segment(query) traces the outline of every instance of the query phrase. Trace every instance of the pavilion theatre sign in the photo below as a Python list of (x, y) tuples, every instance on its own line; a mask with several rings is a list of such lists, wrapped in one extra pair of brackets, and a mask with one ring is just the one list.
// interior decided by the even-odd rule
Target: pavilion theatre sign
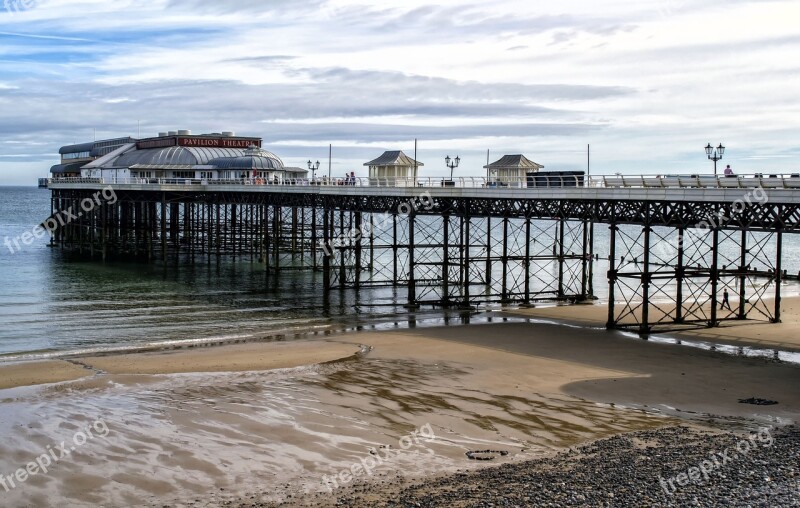
[(261, 141), (257, 139), (216, 138), (198, 138), (192, 137), (190, 138), (178, 137), (178, 146), (212, 148), (236, 148), (245, 149), (252, 145), (260, 147), (261, 145)]
[(206, 148), (232, 148), (245, 149), (252, 145), (261, 147), (261, 140), (257, 138), (252, 138), (246, 139), (240, 138), (218, 137), (168, 137), (142, 141), (136, 144), (139, 150), (146, 149), (162, 148), (176, 146)]

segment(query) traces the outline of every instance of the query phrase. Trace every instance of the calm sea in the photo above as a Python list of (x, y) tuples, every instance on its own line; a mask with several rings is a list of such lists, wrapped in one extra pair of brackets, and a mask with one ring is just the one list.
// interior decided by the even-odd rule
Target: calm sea
[[(388, 288), (354, 291), (334, 291), (324, 297), (320, 273), (286, 272), (276, 276), (267, 274), (261, 265), (245, 262), (198, 263), (194, 265), (79, 262), (66, 260), (58, 250), (48, 247), (49, 238), (45, 237), (12, 254), (6, 245), (0, 244), (0, 360), (38, 357), (90, 350), (124, 349), (174, 342), (244, 339), (312, 329), (340, 328), (344, 326), (369, 326), (404, 319), (407, 311), (403, 308), (405, 288)], [(35, 188), (0, 187), (0, 242), (28, 231), (50, 214), (49, 191)], [(800, 267), (800, 242), (790, 236), (786, 241), (787, 268), (795, 274)], [(594, 289), (601, 298), (606, 294), (605, 263), (597, 263)], [(608, 239), (606, 227), (596, 231), (598, 252), (606, 252)], [(442, 316), (436, 311), (423, 311), (423, 316), (433, 319)]]

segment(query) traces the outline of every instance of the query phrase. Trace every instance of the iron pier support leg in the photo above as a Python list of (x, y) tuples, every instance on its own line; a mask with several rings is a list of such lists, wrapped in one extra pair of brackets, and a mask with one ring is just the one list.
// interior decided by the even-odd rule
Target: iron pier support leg
[(311, 222), (312, 220), (311, 231), (311, 247), (310, 245), (313, 267), (314, 271), (318, 270), (317, 249), (318, 238), (317, 237), (317, 209), (316, 205), (312, 205), (312, 215)]
[[(56, 205), (55, 207), (56, 194), (55, 190), (51, 195), (50, 203), (51, 205), (51, 213), (50, 218), (54, 218), (55, 211)], [(56, 241), (57, 237), (56, 235), (57, 227), (56, 230), (49, 230), (50, 236), (50, 241), (49, 243), (51, 247), (55, 246)]]
[(279, 205), (273, 205), (273, 211), (272, 244), (272, 264), (274, 273), (278, 273), (280, 266), (280, 247), (282, 224), (282, 207)]
[(264, 264), (267, 268), (266, 272), (268, 272), (269, 263), (268, 258), (269, 233), (268, 222), (269, 215), (267, 205), (259, 205), (260, 223), (261, 227), (259, 232), (260, 254), (259, 252), (260, 263)]
[(462, 272), (463, 294), (464, 307), (469, 307), (470, 303), (470, 221), (470, 215), (462, 216), (463, 231), (462, 248), (463, 249), (461, 270)]
[(408, 292), (408, 306), (412, 307), (416, 307), (417, 303), (416, 298), (415, 262), (415, 224), (416, 218), (413, 210), (408, 216), (408, 225), (409, 229), (408, 233), (409, 243), (408, 249), (409, 257), (409, 269)]
[(323, 277), (323, 283), (326, 294), (331, 288), (331, 262), (332, 248), (330, 224), (330, 211), (326, 208), (322, 208), (323, 218), (323, 257), (322, 261)]
[(238, 230), (237, 231), (239, 209), (236, 204), (230, 204), (230, 225), (231, 233), (230, 237), (232, 248), (233, 257), (233, 261), (236, 262), (237, 250), (237, 243), (239, 239)]
[(442, 278), (442, 306), (450, 306), (449, 268), (449, 253), (450, 215), (443, 215), (443, 250), (441, 276)]
[(557, 254), (558, 258), (558, 298), (563, 299), (565, 295), (564, 286), (564, 259), (565, 253), (564, 249), (565, 237), (565, 226), (566, 220), (562, 218), (563, 219), (559, 219), (558, 248)]
[(501, 303), (507, 303), (509, 299), (508, 296), (508, 290), (507, 286), (508, 282), (508, 238), (509, 218), (504, 216), (503, 221), (503, 237), (502, 270)]
[(491, 245), (492, 247), (491, 224), (491, 217), (487, 217), (486, 220), (487, 237), (486, 238), (486, 270), (485, 274), (487, 288), (491, 288), (492, 278), (492, 252)]
[(609, 283), (608, 304), (608, 316), (606, 328), (608, 329), (612, 329), (616, 327), (615, 315), (615, 289), (617, 280), (616, 259), (616, 234), (618, 228), (616, 224), (611, 224), (609, 228), (610, 232), (609, 263), (608, 279)]
[(355, 217), (355, 229), (356, 233), (353, 238), (355, 251), (355, 286), (357, 289), (360, 285), (362, 266), (362, 256), (363, 234), (362, 235), (363, 227), (363, 217), (362, 212), (356, 212)]
[(681, 227), (678, 230), (678, 247), (676, 273), (676, 296), (675, 323), (682, 323), (684, 319), (683, 312), (683, 296), (685, 272), (684, 259), (685, 261), (685, 249), (684, 244), (685, 232), (685, 228)]
[(524, 303), (529, 305), (531, 298), (530, 278), (531, 252), (531, 217), (525, 217), (525, 250), (524, 273), (525, 280), (524, 283)]
[(773, 323), (781, 323), (781, 301), (782, 297), (781, 288), (783, 278), (782, 267), (782, 257), (783, 235), (783, 230), (778, 230), (777, 235), (776, 258), (776, 274), (775, 281), (776, 285), (775, 302), (775, 307)]
[(747, 259), (747, 255), (748, 251), (747, 247), (748, 241), (748, 234), (746, 230), (742, 230), (741, 235), (741, 245), (739, 274), (739, 296), (738, 319), (742, 320), (746, 319), (747, 314), (746, 303)]
[(374, 221), (374, 213), (370, 213), (369, 216), (370, 223), (369, 246), (370, 251), (369, 256), (369, 270), (371, 273), (374, 269), (375, 251), (375, 234), (374, 230), (375, 226)]
[(590, 218), (589, 223), (589, 259), (588, 276), (587, 274), (588, 282), (588, 297), (594, 299), (595, 295), (594, 290), (594, 266), (595, 262), (594, 257), (595, 254), (594, 249), (594, 222)]
[(102, 257), (102, 261), (105, 262), (107, 258), (108, 238), (108, 215), (110, 214), (109, 205), (103, 205), (100, 210), (101, 228), (101, 235), (102, 251), (101, 255)]
[(221, 220), (221, 207), (218, 202), (215, 206), (215, 221), (216, 229), (215, 234), (216, 252), (216, 256), (218, 262), (220, 260), (221, 252), (222, 237)]
[(719, 279), (718, 261), (719, 255), (719, 230), (715, 228), (712, 231), (712, 256), (711, 279), (711, 302), (712, 306), (711, 310), (709, 327), (716, 327), (718, 324), (717, 308), (718, 304), (718, 293), (717, 295)]
[(643, 299), (642, 308), (642, 318), (640, 328), (640, 335), (646, 337), (650, 331), (649, 317), (650, 297), (650, 283), (652, 275), (650, 272), (650, 261), (651, 233), (652, 229), (648, 224), (644, 229), (644, 244), (643, 261), (642, 284)]
[(589, 225), (587, 221), (582, 221), (582, 261), (581, 284), (581, 293), (580, 298), (583, 302), (588, 299), (587, 289), (588, 281), (588, 266), (591, 261), (591, 258), (589, 242)]
[(339, 213), (340, 225), (339, 234), (341, 235), (338, 237), (345, 240), (341, 242), (341, 247), (339, 250), (339, 287), (342, 289), (346, 287), (347, 283), (347, 269), (346, 262), (348, 259), (348, 250), (352, 249), (354, 239), (352, 233), (352, 227), (353, 223), (352, 218), (352, 211), (349, 215), (350, 220), (348, 229), (345, 217), (345, 212), (342, 208)]
[(298, 208), (294, 206), (291, 209), (291, 248), (293, 259), (298, 250), (298, 243), (297, 239), (298, 233)]
[(394, 287), (399, 285), (398, 260), (399, 249), (398, 240), (398, 217), (397, 213), (393, 213), (392, 216), (392, 250), (393, 256), (392, 263), (393, 283)]
[(167, 216), (166, 193), (162, 193), (161, 208), (160, 226), (161, 234), (161, 240), (162, 260), (166, 262), (167, 254), (167, 226), (166, 224)]

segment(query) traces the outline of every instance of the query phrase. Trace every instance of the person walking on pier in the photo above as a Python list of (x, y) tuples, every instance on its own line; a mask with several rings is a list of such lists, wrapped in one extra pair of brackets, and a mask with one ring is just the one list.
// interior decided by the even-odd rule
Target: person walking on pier
[(722, 310), (726, 308), (730, 311), (732, 311), (729, 300), (729, 293), (727, 289), (725, 289), (723, 293), (722, 304), (721, 302), (720, 310)]

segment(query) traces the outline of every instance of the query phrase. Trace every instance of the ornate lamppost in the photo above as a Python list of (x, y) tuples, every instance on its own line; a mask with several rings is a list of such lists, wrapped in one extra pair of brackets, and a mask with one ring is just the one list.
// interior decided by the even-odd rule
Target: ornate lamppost
[(451, 175), (450, 178), (451, 183), (453, 180), (453, 170), (459, 166), (460, 161), (460, 157), (458, 156), (457, 155), (455, 159), (451, 159), (449, 155), (445, 158), (446, 165), (450, 170)]
[(318, 170), (320, 166), (320, 162), (318, 161), (317, 160), (314, 164), (310, 159), (307, 164), (308, 164), (308, 169), (312, 171), (312, 183), (316, 182), (316, 178), (315, 174), (317, 170)]
[(717, 176), (717, 161), (722, 159), (724, 154), (725, 148), (720, 142), (719, 147), (713, 148), (710, 143), (705, 147), (705, 149), (708, 159), (714, 161), (714, 175)]

